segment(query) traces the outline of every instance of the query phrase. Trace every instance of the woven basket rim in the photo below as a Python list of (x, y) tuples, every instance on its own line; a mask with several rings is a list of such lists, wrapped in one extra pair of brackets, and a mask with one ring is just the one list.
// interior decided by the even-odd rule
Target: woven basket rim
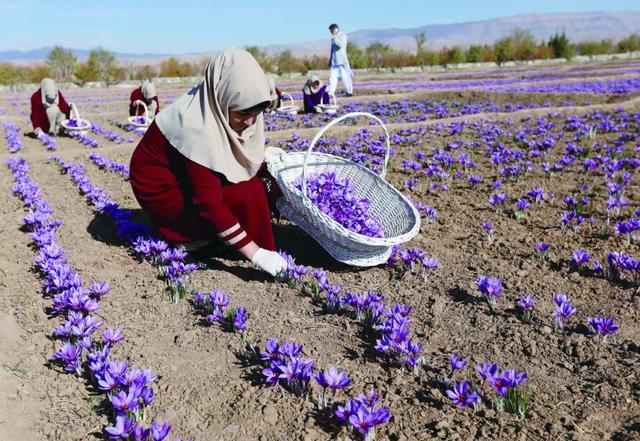
[[(417, 234), (420, 226), (420, 217), (414, 205), (398, 190), (385, 180), (365, 166), (353, 162), (348, 159), (326, 153), (314, 152), (309, 153), (303, 152), (294, 152), (284, 155), (268, 163), (269, 171), (276, 176), (278, 181), (282, 183), (288, 191), (300, 198), (307, 209), (311, 210), (313, 215), (324, 220), (331, 228), (357, 242), (375, 246), (387, 246), (405, 242)], [(300, 156), (303, 160), (306, 155), (312, 155), (318, 157), (323, 157), (334, 161), (336, 160), (340, 162), (356, 168), (361, 172), (363, 171), (381, 183), (387, 190), (392, 192), (398, 196), (413, 216), (413, 226), (407, 231), (398, 235), (380, 238), (371, 237), (349, 230), (334, 219), (321, 211), (309, 198), (305, 198), (301, 190), (299, 190), (290, 182), (282, 178), (278, 172), (285, 167), (277, 167), (278, 163), (283, 166), (292, 165), (303, 167), (303, 161), (294, 163), (290, 161), (282, 161), (283, 156), (293, 160), (296, 156)], [(314, 166), (318, 163), (309, 165)]]

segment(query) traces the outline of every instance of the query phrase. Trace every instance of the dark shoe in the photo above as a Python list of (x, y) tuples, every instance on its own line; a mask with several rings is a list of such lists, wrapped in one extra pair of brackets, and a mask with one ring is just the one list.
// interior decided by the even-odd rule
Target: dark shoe
[(347, 93), (346, 92), (345, 97), (351, 97), (354, 95), (351, 93)]

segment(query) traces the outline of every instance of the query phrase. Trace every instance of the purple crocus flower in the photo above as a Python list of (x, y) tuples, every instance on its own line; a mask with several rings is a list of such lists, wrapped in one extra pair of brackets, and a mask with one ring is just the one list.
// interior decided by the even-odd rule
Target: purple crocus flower
[(455, 354), (450, 354), (449, 359), (449, 361), (452, 372), (456, 370), (464, 368), (467, 364), (467, 360), (462, 359), (462, 358)]
[(325, 372), (321, 371), (314, 377), (319, 385), (324, 388), (328, 388), (336, 390), (342, 389), (350, 385), (351, 381), (345, 372), (338, 371), (335, 367), (331, 367)]
[(479, 362), (476, 369), (483, 380), (487, 381), (497, 375), (498, 375), (498, 368), (497, 364), (490, 364), (487, 362), (483, 362), (481, 365)]
[(135, 423), (135, 418), (129, 418), (125, 415), (118, 415), (115, 422), (114, 426), (110, 426), (105, 428), (105, 432), (109, 435), (110, 439), (113, 440), (127, 439), (133, 430)]
[(618, 332), (619, 328), (615, 323), (615, 319), (607, 317), (601, 316), (590, 318), (589, 317), (588, 322), (593, 328), (596, 331), (601, 335), (605, 337), (612, 334)]
[(112, 328), (107, 328), (103, 333), (103, 338), (106, 344), (113, 346), (124, 340), (124, 334), (122, 328), (116, 328), (115, 330)]
[(90, 290), (93, 295), (98, 298), (100, 298), (108, 294), (110, 290), (110, 287), (108, 283), (104, 282), (101, 282), (93, 281), (90, 286)]
[(247, 311), (245, 307), (237, 307), (235, 315), (233, 322), (234, 328), (239, 331), (245, 331), (247, 324)]
[(467, 381), (464, 380), (459, 383), (454, 385), (453, 390), (447, 390), (447, 394), (451, 399), (455, 405), (461, 407), (465, 407), (478, 401), (479, 397), (477, 393), (472, 391), (469, 389)]
[(134, 411), (138, 408), (139, 404), (138, 397), (139, 397), (138, 392), (135, 388), (130, 388), (128, 393), (121, 391), (116, 394), (111, 396), (111, 402), (114, 409), (118, 414), (128, 414), (129, 411)]
[(151, 425), (151, 434), (153, 441), (163, 441), (167, 436), (170, 430), (171, 426), (165, 422), (161, 423), (158, 423), (154, 421)]
[(584, 250), (578, 249), (577, 249), (573, 252), (572, 259), (572, 263), (574, 266), (578, 268), (590, 262), (590, 256), (588, 252)]
[(535, 300), (534, 296), (530, 295), (522, 295), (517, 302), (517, 306), (522, 310), (523, 314), (523, 319), (526, 323), (530, 321), (533, 313)]
[(495, 307), (497, 299), (501, 297), (502, 291), (502, 278), (495, 278), (491, 276), (481, 276), (477, 278), (476, 284), (478, 288), (492, 308)]
[(553, 299), (556, 304), (556, 311), (554, 312), (555, 324), (558, 329), (563, 330), (565, 325), (565, 321), (571, 316), (575, 314), (576, 308), (570, 304), (570, 300), (567, 295), (563, 294), (553, 294)]

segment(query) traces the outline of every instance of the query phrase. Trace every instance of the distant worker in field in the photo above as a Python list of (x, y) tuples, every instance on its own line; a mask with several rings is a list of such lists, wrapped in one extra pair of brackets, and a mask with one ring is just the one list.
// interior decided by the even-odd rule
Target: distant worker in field
[(147, 107), (149, 118), (152, 118), (159, 112), (160, 108), (159, 100), (157, 94), (155, 85), (150, 81), (143, 81), (141, 86), (137, 88), (131, 93), (129, 115), (132, 116), (140, 116), (144, 114), (144, 108), (141, 103), (144, 102)]
[(274, 98), (269, 82), (260, 66), (250, 53), (242, 49), (228, 49), (209, 61), (204, 73), (204, 80), (166, 107), (154, 120), (133, 153), (130, 165), (130, 180), (135, 197), (164, 238), (173, 244), (182, 244), (188, 249), (196, 249), (212, 242), (224, 244), (236, 250), (258, 268), (272, 275), (286, 268), (286, 261), (276, 252), (266, 188), (258, 174), (263, 173), (265, 158), (285, 153), (281, 149), (265, 146), (263, 113), (270, 105)]
[(322, 111), (317, 107), (321, 104), (330, 104), (330, 97), (326, 87), (317, 75), (312, 75), (306, 82), (302, 90), (303, 94), (304, 112), (307, 113), (319, 113)]
[(282, 92), (278, 88), (275, 83), (275, 79), (273, 75), (266, 75), (268, 82), (271, 97), (271, 101), (267, 111), (274, 111), (280, 107), (282, 103)]
[(339, 29), (338, 25), (334, 23), (328, 26), (332, 36), (331, 43), (331, 52), (329, 62), (330, 75), (328, 88), (329, 94), (334, 95), (339, 78), (343, 82), (346, 92), (345, 96), (349, 97), (353, 95), (353, 88), (352, 81), (353, 75), (349, 63), (347, 55), (347, 48), (348, 40), (347, 35)]
[(56, 135), (60, 133), (61, 123), (65, 120), (69, 118), (73, 104), (69, 104), (58, 89), (54, 79), (46, 78), (41, 81), (40, 89), (33, 94), (31, 98), (31, 113), (30, 117), (33, 127), (35, 135), (39, 137), (43, 133), (51, 135)]

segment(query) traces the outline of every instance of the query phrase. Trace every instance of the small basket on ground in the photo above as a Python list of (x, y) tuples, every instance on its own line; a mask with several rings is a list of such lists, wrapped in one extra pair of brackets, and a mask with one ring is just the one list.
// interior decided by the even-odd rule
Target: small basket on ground
[(141, 100), (139, 104), (143, 106), (144, 112), (142, 116), (132, 116), (128, 118), (128, 124), (138, 128), (146, 129), (150, 126), (153, 121), (153, 118), (149, 118), (148, 113), (148, 108), (146, 104)]
[[(385, 180), (390, 151), (390, 142), (389, 135), (382, 121), (375, 116), (365, 112), (353, 112), (335, 119), (320, 130), (313, 139), (307, 151), (283, 154), (270, 160), (266, 165), (284, 194), (277, 202), (278, 208), (283, 215), (309, 234), (332, 256), (337, 260), (353, 266), (373, 266), (386, 262), (391, 254), (392, 247), (408, 241), (418, 233), (420, 228), (420, 216), (413, 204), (402, 194)], [(348, 179), (354, 186), (357, 198), (366, 198), (370, 200), (369, 214), (384, 228), (384, 237), (378, 238), (366, 236), (349, 230), (323, 212), (311, 201), (306, 192), (308, 176), (324, 172), (334, 172), (340, 177)], [(373, 119), (381, 125), (385, 133), (386, 151), (382, 170), (379, 176), (365, 167), (343, 158), (329, 154), (313, 152), (313, 148), (327, 130), (345, 119), (354, 117), (365, 117)], [(295, 181), (301, 177), (302, 191), (296, 188)]]
[(321, 112), (327, 114), (336, 114), (339, 108), (335, 95), (331, 94), (329, 96), (330, 103), (328, 104), (320, 104), (316, 107), (320, 108)]
[(295, 115), (298, 111), (298, 107), (296, 106), (291, 94), (287, 93), (283, 93), (282, 96), (283, 98), (288, 97), (288, 99), (290, 103), (289, 105), (282, 105), (276, 109), (277, 112), (282, 113), (291, 114)]
[(90, 121), (86, 120), (80, 118), (77, 106), (72, 105), (70, 112), (70, 118), (61, 122), (60, 124), (68, 135), (72, 136), (76, 134), (83, 134), (87, 132), (92, 127)]

